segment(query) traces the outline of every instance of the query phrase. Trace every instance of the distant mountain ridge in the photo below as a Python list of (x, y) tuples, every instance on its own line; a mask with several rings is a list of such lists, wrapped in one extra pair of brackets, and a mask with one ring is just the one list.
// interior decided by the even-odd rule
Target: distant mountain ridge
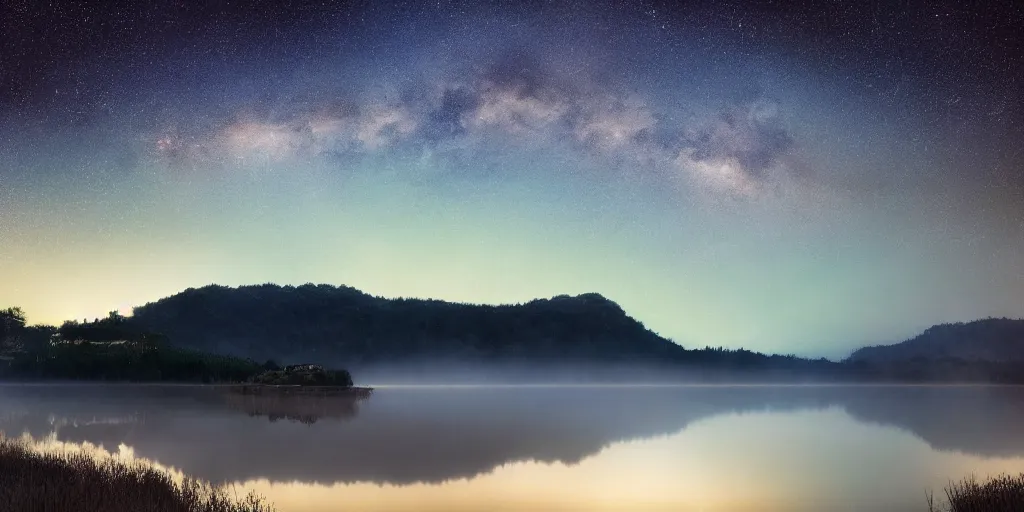
[[(480, 305), (447, 302), (439, 300), (376, 297), (347, 286), (320, 285), (284, 286), (266, 284), (235, 287), (212, 285), (190, 289), (136, 308), (125, 324), (135, 332), (146, 333), (173, 346), (279, 364), (313, 363), (403, 382), (544, 382), (559, 381), (688, 382), (800, 382), (827, 381), (1024, 383), (1024, 320), (994, 319), (936, 326), (900, 344), (859, 349), (843, 362), (711, 347), (687, 349), (653, 332), (612, 301), (596, 293), (533, 300), (522, 304)], [(77, 329), (100, 330), (108, 321), (60, 327), (59, 332)]]
[(897, 344), (866, 347), (857, 350), (847, 359), (851, 362), (878, 363), (892, 363), (919, 360), (925, 361), (954, 360), (969, 362), (1012, 363), (1024, 363), (1024, 320), (1001, 318), (991, 318), (964, 323), (941, 324), (929, 328), (919, 335), (915, 337)]
[(216, 285), (188, 289), (175, 295), (135, 308), (132, 321), (147, 329), (164, 334), (173, 344), (251, 358), (302, 361), (368, 362), (420, 357), (437, 357), (474, 360), (501, 359), (670, 360), (682, 356), (687, 350), (651, 331), (625, 313), (617, 304), (596, 293), (540, 299), (517, 305), (472, 305), (420, 299), (390, 299), (373, 296), (350, 287), (325, 285), (282, 286), (266, 284), (233, 288)]

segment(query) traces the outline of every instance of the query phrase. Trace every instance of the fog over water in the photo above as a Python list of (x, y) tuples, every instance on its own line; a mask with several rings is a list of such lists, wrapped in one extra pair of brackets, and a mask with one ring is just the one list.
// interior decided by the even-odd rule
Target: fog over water
[(703, 386), (512, 386), (381, 386), (369, 400), (358, 403), (343, 399), (260, 399), (235, 395), (217, 387), (108, 385), (4, 385), (0, 387), (0, 430), (7, 435), (102, 446), (218, 483), (257, 489), (284, 511), (353, 510), (923, 510), (925, 488), (940, 489), (950, 478), (1024, 470), (1024, 387), (707, 385)]

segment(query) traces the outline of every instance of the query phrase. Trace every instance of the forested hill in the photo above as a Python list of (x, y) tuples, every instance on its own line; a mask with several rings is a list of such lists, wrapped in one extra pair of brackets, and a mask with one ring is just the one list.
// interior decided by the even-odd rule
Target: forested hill
[(515, 305), (471, 305), (432, 300), (378, 298), (349, 287), (322, 285), (285, 286), (263, 285), (232, 288), (213, 285), (192, 289), (134, 309), (133, 321), (146, 329), (166, 335), (171, 344), (262, 360), (352, 362), (394, 361), (422, 357), (474, 360), (501, 359), (616, 360), (649, 360), (670, 361), (685, 357), (686, 350), (652, 332), (626, 314), (617, 304), (597, 294), (562, 296)]
[(1019, 320), (1000, 318), (991, 318), (965, 323), (942, 324), (931, 327), (918, 336), (897, 344), (862, 348), (854, 352), (848, 359), (853, 362), (877, 363), (895, 363), (915, 360), (920, 361), (955, 360), (967, 362), (1006, 363), (1024, 363), (1024, 320)]

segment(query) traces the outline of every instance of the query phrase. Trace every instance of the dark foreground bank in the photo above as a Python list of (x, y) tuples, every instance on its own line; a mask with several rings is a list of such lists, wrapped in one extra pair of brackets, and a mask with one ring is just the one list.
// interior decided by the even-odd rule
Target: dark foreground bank
[(257, 495), (251, 494), (240, 500), (230, 497), (226, 492), (194, 479), (187, 479), (181, 484), (175, 483), (167, 474), (139, 463), (135, 464), (108, 459), (97, 460), (85, 454), (67, 453), (37, 453), (21, 442), (0, 438), (0, 504), (20, 512), (140, 512), (273, 512), (273, 508)]
[(1024, 511), (1024, 473), (1018, 476), (1002, 475), (980, 482), (974, 477), (970, 477), (958, 482), (953, 482), (945, 488), (946, 506), (937, 505), (934, 496), (928, 495), (928, 507), (930, 512), (1017, 512)]

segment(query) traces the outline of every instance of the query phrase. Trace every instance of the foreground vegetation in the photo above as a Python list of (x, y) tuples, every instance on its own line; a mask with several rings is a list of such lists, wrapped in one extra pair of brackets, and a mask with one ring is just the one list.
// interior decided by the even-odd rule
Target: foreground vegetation
[(139, 512), (270, 512), (274, 509), (260, 497), (252, 493), (240, 500), (233, 499), (225, 491), (191, 478), (177, 484), (168, 474), (140, 463), (133, 464), (113, 459), (98, 460), (84, 453), (38, 453), (22, 442), (0, 438), (0, 504), (20, 512)]
[(954, 482), (945, 488), (945, 493), (948, 503), (946, 509), (936, 505), (932, 495), (928, 496), (929, 512), (1019, 512), (1024, 510), (1024, 473), (1017, 476), (1001, 475), (982, 482), (973, 477), (969, 477), (959, 482)]

